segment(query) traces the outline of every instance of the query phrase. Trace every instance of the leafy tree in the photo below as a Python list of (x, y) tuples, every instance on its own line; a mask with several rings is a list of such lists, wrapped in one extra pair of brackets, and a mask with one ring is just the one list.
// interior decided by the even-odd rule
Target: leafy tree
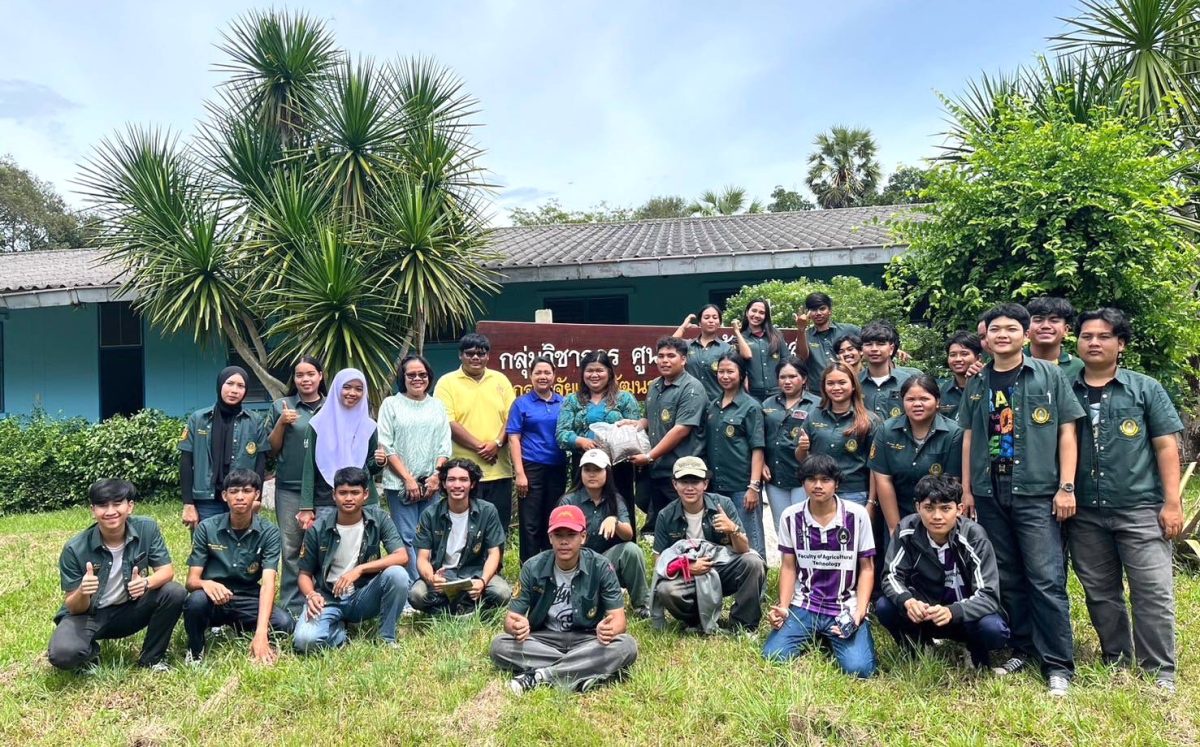
[(895, 205), (916, 203), (922, 201), (918, 194), (927, 185), (927, 170), (919, 167), (907, 166), (899, 166), (889, 177), (885, 188), (873, 198), (874, 203), (880, 205)]
[(809, 156), (809, 170), (806, 182), (821, 208), (840, 208), (864, 204), (875, 190), (881, 176), (879, 163), (876, 159), (877, 146), (868, 129), (833, 126), (829, 133), (820, 133), (813, 142), (817, 149)]
[(636, 220), (684, 218), (689, 216), (687, 200), (679, 196), (655, 196), (635, 210), (632, 217)]
[(134, 125), (98, 145), (80, 183), (99, 215), (101, 246), (128, 270), (138, 309), (166, 333), (188, 331), (200, 343), (227, 339), (275, 397), (284, 389), (269, 369), (303, 352), (321, 356), (330, 370), (352, 365), (364, 369), (376, 394), (386, 394), (395, 374), (395, 356), (423, 346), (426, 328), (468, 324), (480, 309), (480, 295), (497, 290), (496, 273), (483, 265), (497, 256), (487, 249), (481, 155), (470, 136), (478, 106), (451, 71), (427, 59), (403, 59), (387, 65), (352, 58), (338, 49), (325, 25), (302, 13), (250, 13), (234, 22), (221, 48), (228, 59), (217, 67), (228, 74), (196, 139), (181, 146), (175, 134)]
[(941, 330), (974, 326), (978, 314), (994, 303), (1046, 294), (1067, 296), (1078, 309), (1115, 304), (1132, 316), (1136, 337), (1126, 354), (1126, 363), (1156, 376), (1178, 393), (1184, 391), (1200, 346), (1195, 270), (1200, 254), (1193, 235), (1179, 225), (1170, 213), (1190, 198), (1175, 176), (1200, 158), (1193, 150), (1169, 150), (1159, 133), (1170, 128), (1143, 124), (1132, 107), (1094, 107), (1082, 123), (1064, 102), (1048, 101), (1035, 105), (1019, 97), (1011, 97), (999, 106), (994, 120), (982, 123), (963, 113), (956, 124), (964, 131), (963, 158), (930, 171), (924, 193), (930, 203), (921, 220), (905, 219), (895, 225), (897, 235), (910, 249), (895, 260), (887, 275), (894, 286), (908, 284), (908, 309), (922, 312)]
[(816, 206), (810, 201), (798, 192), (787, 190), (782, 185), (777, 185), (771, 193), (772, 202), (767, 207), (767, 212), (781, 212), (814, 210)]
[(85, 242), (84, 226), (78, 217), (67, 210), (65, 203), (49, 183), (39, 179), (7, 157), (0, 157), (0, 251), (6, 252), (81, 247)]
[(530, 226), (581, 223), (619, 222), (634, 219), (634, 211), (623, 207), (611, 207), (604, 201), (588, 210), (565, 210), (557, 199), (550, 199), (532, 209), (514, 208), (510, 210), (510, 218), (516, 226)]
[(706, 190), (697, 201), (693, 202), (688, 208), (689, 214), (704, 216), (727, 216), (745, 213), (750, 214), (763, 212), (763, 205), (756, 199), (747, 202), (747, 191), (743, 188), (731, 185), (723, 188), (720, 193), (713, 190)]

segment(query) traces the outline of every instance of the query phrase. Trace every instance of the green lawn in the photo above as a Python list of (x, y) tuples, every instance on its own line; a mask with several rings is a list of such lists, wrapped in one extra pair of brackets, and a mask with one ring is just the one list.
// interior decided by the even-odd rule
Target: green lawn
[[(402, 649), (389, 650), (357, 638), (347, 649), (301, 660), (286, 649), (275, 668), (259, 668), (248, 664), (244, 640), (218, 642), (202, 670), (190, 671), (182, 667), (183, 631), (177, 628), (170, 673), (154, 674), (132, 668), (140, 640), (104, 644), (105, 665), (97, 676), (81, 677), (53, 672), (43, 656), (59, 601), (55, 559), (63, 542), (91, 519), (83, 508), (47, 514), (0, 518), (0, 647), (0, 745), (127, 744), (495, 743), (652, 744), (703, 742), (717, 744), (973, 745), (977, 744), (1100, 745), (1200, 744), (1196, 650), (1200, 637), (1200, 580), (1183, 570), (1177, 578), (1180, 666), (1179, 694), (1168, 698), (1129, 673), (1108, 671), (1097, 663), (1097, 644), (1074, 579), (1071, 589), (1079, 671), (1069, 699), (1050, 700), (1039, 677), (1025, 674), (1003, 680), (968, 674), (958, 667), (954, 649), (940, 649), (918, 662), (900, 658), (885, 631), (875, 628), (881, 674), (866, 683), (845, 678), (825, 656), (815, 653), (787, 666), (769, 665), (760, 658), (760, 641), (683, 637), (675, 632), (655, 633), (645, 621), (631, 625), (642, 652), (628, 681), (580, 696), (545, 689), (516, 700), (485, 653), (499, 625), (470, 620), (405, 625)], [(136, 508), (163, 523), (180, 580), (189, 540), (173, 506), (142, 504)]]

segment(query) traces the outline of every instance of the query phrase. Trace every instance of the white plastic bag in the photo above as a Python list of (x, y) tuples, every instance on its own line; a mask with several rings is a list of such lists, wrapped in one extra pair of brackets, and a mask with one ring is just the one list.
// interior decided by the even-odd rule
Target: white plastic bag
[(625, 425), (619, 426), (607, 423), (595, 423), (590, 426), (600, 445), (609, 455), (614, 465), (628, 460), (637, 454), (648, 454), (651, 448), (648, 433), (632, 425)]

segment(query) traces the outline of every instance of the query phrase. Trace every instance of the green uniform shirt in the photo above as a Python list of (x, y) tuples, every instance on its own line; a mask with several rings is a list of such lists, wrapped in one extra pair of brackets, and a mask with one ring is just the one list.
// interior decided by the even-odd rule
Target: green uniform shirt
[(805, 363), (807, 375), (807, 387), (812, 393), (820, 394), (821, 375), (830, 362), (836, 360), (834, 349), (835, 342), (847, 334), (861, 334), (861, 328), (852, 324), (832, 322), (827, 330), (819, 332), (812, 326), (806, 327), (805, 334), (809, 350), (809, 356)]
[[(676, 542), (687, 537), (687, 522), (681, 498), (675, 498), (658, 515), (655, 528), (654, 553), (658, 554), (668, 549)], [(731, 546), (731, 536), (715, 529), (712, 522), (720, 507), (724, 512), (737, 526), (740, 533), (745, 531), (733, 502), (728, 497), (707, 491), (703, 497), (703, 509), (702, 530), (704, 539), (715, 544)]]
[(658, 444), (669, 430), (676, 425), (691, 426), (692, 430), (671, 452), (659, 456), (651, 467), (651, 477), (668, 478), (672, 476), (673, 466), (678, 459), (685, 456), (702, 456), (704, 452), (704, 431), (705, 413), (708, 402), (703, 385), (694, 377), (685, 371), (670, 384), (661, 377), (655, 379), (650, 386), (646, 402), (646, 415), (648, 422), (648, 434), (652, 447)]
[(702, 346), (698, 338), (689, 342), (685, 370), (699, 381), (704, 386), (706, 402), (720, 395), (721, 389), (716, 378), (716, 374), (719, 358), (734, 351), (729, 343), (719, 339), (713, 340), (706, 346)]
[(748, 375), (749, 394), (760, 401), (780, 391), (775, 370), (782, 356), (789, 353), (786, 343), (781, 339), (779, 350), (771, 353), (771, 341), (766, 335), (758, 336), (752, 334), (747, 330), (743, 330), (743, 336), (752, 353), (751, 358), (745, 362)]
[(307, 451), (309, 436), (309, 421), (321, 408), (325, 401), (324, 397), (312, 403), (304, 403), (297, 394), (274, 401), (267, 417), (266, 430), (269, 436), (283, 412), (282, 406), (285, 401), (289, 409), (294, 410), (298, 416), (296, 421), (284, 430), (282, 447), (276, 459), (275, 476), (277, 489), (299, 492), (302, 486), (305, 456)]
[[(100, 579), (101, 587), (92, 597), (88, 614), (93, 614), (105, 588), (112, 562), (112, 555), (106, 548), (98, 526), (94, 522), (89, 528), (77, 534), (64, 545), (59, 558), (60, 589), (66, 594), (78, 588), (86, 571), (86, 563), (91, 562), (93, 566), (93, 573)], [(127, 518), (125, 536), (126, 543), (122, 560), (122, 576), (124, 584), (128, 584), (132, 577), (133, 568), (137, 567), (143, 577), (150, 575), (154, 569), (171, 563), (171, 559), (157, 522), (149, 518), (132, 515)], [(69, 614), (64, 602), (54, 617), (56, 622)]]
[[(1060, 346), (1060, 354), (1056, 361), (1047, 361), (1045, 362), (1056, 364), (1069, 381), (1074, 381), (1085, 367), (1082, 360), (1068, 353), (1065, 346)], [(1024, 354), (1028, 357), (1032, 357), (1031, 345), (1027, 343), (1024, 348)]]
[[(299, 556), (299, 571), (312, 577), (315, 589), (329, 602), (337, 602), (332, 592), (333, 585), (327, 579), (341, 536), (336, 530), (337, 514), (331, 513), (320, 517), (305, 533)], [(356, 566), (374, 561), (403, 547), (403, 542), (392, 520), (386, 511), (374, 506), (365, 506), (362, 511), (363, 533)], [(363, 574), (355, 587), (362, 589), (376, 574)]]
[[(602, 553), (614, 546), (627, 540), (621, 540), (616, 534), (610, 539), (604, 538), (600, 533), (600, 525), (613, 514), (608, 511), (603, 502), (598, 505), (592, 500), (586, 489), (581, 489), (563, 496), (558, 505), (563, 506), (572, 505), (581, 508), (587, 522), (586, 530), (587, 536), (586, 547), (598, 553)], [(630, 518), (624, 501), (616, 499), (616, 516), (618, 523), (630, 523)]]
[[(1097, 423), (1093, 424), (1090, 413), (1079, 421), (1079, 442), (1080, 452), (1076, 483), (1076, 494), (1079, 505), (1096, 508), (1115, 509), (1162, 505), (1163, 489), (1152, 439), (1183, 431), (1183, 424), (1163, 387), (1153, 378), (1119, 367), (1116, 376), (1105, 388), (1102, 394)], [(1081, 407), (1088, 411), (1088, 390), (1081, 374), (1073, 380), (1073, 390)]]
[(952, 420), (957, 420), (957, 414), (963, 394), (964, 388), (959, 387), (955, 378), (953, 376), (938, 381), (940, 391), (939, 404), (939, 410), (940, 414)]
[(722, 397), (715, 399), (708, 405), (706, 428), (706, 464), (710, 471), (711, 485), (718, 493), (736, 495), (745, 491), (751, 477), (751, 460), (753, 451), (765, 449), (765, 436), (762, 406), (753, 398), (740, 390), (734, 400), (728, 406), (722, 406)]
[(875, 437), (869, 455), (869, 466), (872, 471), (891, 477), (901, 517), (917, 512), (914, 499), (916, 483), (926, 475), (946, 475), (961, 479), (962, 429), (957, 423), (941, 415), (936, 415), (926, 441), (919, 446), (913, 437), (907, 414), (884, 421)]
[[(585, 547), (581, 549), (577, 572), (571, 582), (571, 598), (573, 614), (572, 631), (593, 631), (608, 612), (625, 607), (623, 593), (614, 569), (605, 557)], [(556, 594), (555, 565), (555, 552), (548, 549), (527, 560), (521, 567), (518, 587), (509, 605), (510, 611), (526, 616), (532, 630), (544, 629), (547, 616)]]
[(819, 398), (806, 390), (793, 407), (787, 408), (784, 395), (780, 394), (768, 398), (763, 404), (763, 411), (765, 430), (765, 462), (771, 473), (770, 484), (782, 489), (792, 489), (803, 486), (798, 476), (799, 463), (795, 456), (795, 450), (803, 425), (812, 411), (819, 407)]
[(847, 493), (867, 492), (869, 487), (868, 455), (880, 423), (872, 414), (870, 428), (866, 436), (845, 435), (844, 431), (854, 423), (854, 410), (849, 410), (843, 415), (839, 415), (819, 407), (812, 410), (803, 427), (810, 437), (809, 455), (825, 454), (834, 458), (843, 473), (838, 492)]
[[(460, 554), (457, 568), (458, 578), (480, 577), (489, 551), (493, 548), (503, 548), (505, 543), (505, 531), (495, 507), (487, 501), (471, 499), (469, 504), (466, 542)], [(423, 511), (415, 531), (414, 548), (418, 550), (429, 550), (432, 567), (436, 570), (443, 567), (451, 528), (449, 500), (441, 496)]]
[(202, 567), (201, 579), (222, 583), (232, 591), (257, 593), (264, 569), (277, 570), (281, 551), (281, 533), (277, 526), (257, 516), (253, 518), (250, 527), (239, 537), (231, 527), (229, 513), (224, 513), (201, 521), (193, 534), (192, 550), (188, 560), (189, 567)]
[[(1085, 415), (1066, 379), (1055, 365), (1025, 355), (1015, 384), (1011, 405), (1014, 421), (1012, 490), (1015, 495), (1048, 496), (1055, 494), (1059, 487), (1058, 448), (1058, 429), (1061, 424), (1070, 424)], [(993, 362), (987, 364), (980, 374), (969, 379), (958, 411), (958, 422), (963, 429), (972, 432), (970, 459), (971, 490), (974, 495), (992, 495), (989, 413), (991, 375), (995, 367)]]
[[(217, 497), (214, 493), (212, 466), (210, 462), (210, 442), (213, 414), (213, 406), (192, 412), (189, 417), (178, 446), (179, 451), (192, 453), (194, 474), (193, 485), (193, 500), (212, 500)], [(244, 409), (235, 418), (232, 449), (232, 462), (229, 469), (255, 469), (258, 453), (268, 454), (270, 449), (267, 431), (258, 417)]]
[(910, 378), (922, 372), (914, 368), (895, 366), (883, 383), (876, 385), (865, 365), (860, 375), (860, 382), (866, 407), (883, 421), (903, 414), (903, 402), (900, 392), (901, 386)]
[[(312, 510), (319, 507), (335, 507), (332, 487), (321, 473), (316, 464), (316, 449), (318, 434), (309, 427), (306, 440), (307, 446), (303, 468), (300, 492), (300, 510)], [(379, 497), (374, 477), (383, 470), (383, 466), (377, 463), (374, 456), (378, 446), (378, 430), (376, 429), (369, 438), (366, 460), (361, 467), (369, 473), (367, 506), (379, 505)]]

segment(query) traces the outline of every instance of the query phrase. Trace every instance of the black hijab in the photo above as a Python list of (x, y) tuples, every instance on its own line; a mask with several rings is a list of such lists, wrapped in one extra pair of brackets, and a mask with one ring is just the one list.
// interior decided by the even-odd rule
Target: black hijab
[(219, 493), (223, 488), (223, 482), (230, 469), (233, 456), (233, 441), (236, 417), (242, 412), (241, 400), (235, 405), (226, 405), (221, 396), (221, 389), (228, 379), (234, 375), (240, 375), (245, 383), (249, 384), (249, 376), (245, 370), (237, 366), (230, 366), (223, 369), (217, 377), (217, 399), (214, 407), (210, 443), (210, 462), (214, 489)]

